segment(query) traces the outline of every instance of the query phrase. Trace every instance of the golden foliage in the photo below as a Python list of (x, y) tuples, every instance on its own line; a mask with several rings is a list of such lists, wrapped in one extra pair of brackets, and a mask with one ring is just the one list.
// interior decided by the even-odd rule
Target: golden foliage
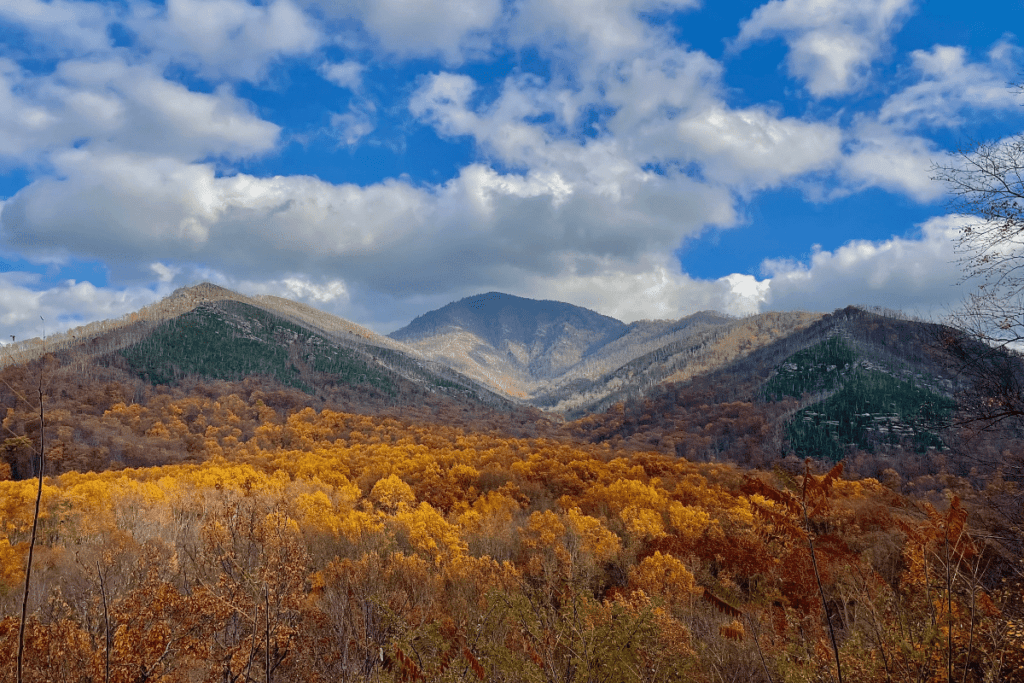
[(643, 591), (648, 594), (661, 596), (671, 602), (686, 600), (700, 593), (694, 576), (681, 561), (670, 555), (664, 555), (657, 550), (654, 554), (645, 558), (630, 570), (629, 579), (630, 586)]
[[(430, 680), (547, 680), (570, 670), (605, 680), (703, 681), (762, 676), (761, 657), (777, 679), (798, 678), (822, 663), (823, 623), (815, 570), (842, 626), (841, 656), (858, 659), (858, 681), (885, 680), (881, 663), (918, 681), (936, 677), (951, 660), (966, 681), (999, 672), (997, 661), (1023, 665), (1008, 652), (1020, 642), (1019, 616), (1006, 611), (1012, 597), (992, 595), (979, 584), (980, 549), (961, 501), (921, 514), (871, 482), (847, 482), (839, 469), (790, 481), (655, 454), (543, 439), (520, 439), (309, 408), (279, 419), (262, 406), (231, 398), (168, 400), (157, 408), (116, 403), (102, 418), (152, 435), (201, 439), (202, 462), (94, 473), (71, 472), (45, 481), (39, 552), (43, 571), (30, 632), (33, 680), (156, 680), (168, 682), (213, 680), (395, 681), (420, 676)], [(0, 481), (0, 606), (21, 574), (34, 494), (30, 482)], [(891, 546), (900, 571), (884, 580), (869, 551), (881, 543)], [(0, 661), (10, 654), (12, 616), (0, 613)], [(724, 669), (747, 660), (756, 663), (741, 675)]]

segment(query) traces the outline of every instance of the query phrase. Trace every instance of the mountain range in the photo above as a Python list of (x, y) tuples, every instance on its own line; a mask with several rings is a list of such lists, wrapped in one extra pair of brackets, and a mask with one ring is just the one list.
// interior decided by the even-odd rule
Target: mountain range
[(681, 381), (733, 361), (755, 349), (796, 332), (822, 316), (808, 313), (770, 313), (739, 319), (706, 310), (678, 320), (646, 320), (628, 323), (564, 302), (530, 299), (494, 292), (469, 297), (417, 317), (404, 327), (386, 336), (299, 302), (272, 296), (248, 297), (208, 283), (178, 290), (161, 301), (119, 319), (97, 322), (62, 333), (6, 346), (0, 366), (26, 362), (49, 352), (62, 353), (80, 366), (98, 361), (154, 383), (165, 384), (193, 376), (233, 381), (253, 374), (272, 377), (286, 385), (307, 390), (321, 381), (393, 388), (383, 377), (474, 395), (473, 399), (494, 405), (533, 405), (546, 411), (577, 416), (598, 410), (666, 381)]
[[(145, 403), (165, 392), (241, 395), (285, 413), (305, 406), (368, 414), (390, 414), (498, 430), (504, 433), (601, 442), (673, 452), (691, 459), (723, 457), (766, 461), (788, 454), (836, 459), (852, 451), (875, 455), (905, 450), (924, 454), (947, 447), (942, 435), (961, 387), (938, 343), (942, 327), (852, 307), (831, 313), (771, 312), (738, 319), (706, 310), (677, 320), (624, 322), (568, 303), (523, 298), (496, 292), (469, 297), (424, 314), (387, 336), (300, 303), (271, 296), (247, 297), (208, 283), (176, 291), (165, 299), (128, 316), (5, 347), (0, 366), (11, 385), (30, 379), (30, 366), (51, 353), (50, 380), (67, 386), (56, 400), (70, 415), (83, 410), (77, 397), (88, 395), (97, 416), (117, 403)], [(0, 402), (16, 404), (15, 395), (0, 385)]]
[[(123, 318), (4, 348), (0, 378), (0, 518), (0, 627), (0, 647), (12, 661), (21, 554), (33, 552), (29, 528), (40, 530), (30, 645), (30, 663), (49, 662), (46, 651), (74, 652), (92, 680), (140, 668), (132, 648), (103, 648), (103, 631), (151, 645), (152, 672), (181, 680), (220, 676), (231, 661), (245, 677), (252, 663), (276, 657), (278, 679), (308, 680), (326, 651), (363, 639), (368, 618), (392, 633), (373, 640), (350, 670), (382, 680), (489, 680), (499, 663), (515, 680), (552, 641), (584, 632), (614, 646), (600, 671), (655, 671), (660, 680), (688, 680), (710, 651), (717, 661), (746, 661), (731, 680), (754, 680), (770, 666), (812, 677), (826, 668), (807, 643), (816, 630), (819, 654), (833, 613), (843, 641), (835, 668), (885, 649), (887, 662), (931, 663), (934, 679), (953, 659), (918, 657), (916, 653), (945, 652), (946, 636), (927, 625), (935, 594), (958, 615), (957, 643), (976, 633), (1010, 633), (1020, 612), (1014, 599), (1024, 545), (1020, 531), (1020, 433), (953, 428), (965, 395), (991, 401), (993, 393), (966, 389), (942, 326), (850, 306), (828, 314), (768, 313), (739, 319), (705, 311), (675, 321), (624, 322), (569, 304), (487, 292), (426, 313), (387, 337), (285, 298), (246, 296), (201, 284)], [(510, 659), (509, 624), (521, 624), (528, 654)], [(658, 673), (647, 653), (665, 650), (685, 665)], [(345, 670), (324, 663), (322, 679), (337, 680)], [(1000, 646), (1007, 659), (1021, 652), (1019, 639)], [(475, 642), (458, 623), (489, 629)], [(877, 656), (872, 680), (888, 680)], [(857, 612), (866, 603), (890, 621)], [(899, 633), (901, 640), (872, 641), (879, 633)]]
[(571, 304), (527, 299), (495, 292), (466, 298), (420, 316), (389, 337), (496, 390), (547, 410), (578, 416), (599, 409), (665, 381), (679, 381), (737, 359), (754, 348), (793, 333), (822, 316), (804, 313), (767, 313), (740, 320), (707, 310), (676, 320), (644, 320), (628, 324)]

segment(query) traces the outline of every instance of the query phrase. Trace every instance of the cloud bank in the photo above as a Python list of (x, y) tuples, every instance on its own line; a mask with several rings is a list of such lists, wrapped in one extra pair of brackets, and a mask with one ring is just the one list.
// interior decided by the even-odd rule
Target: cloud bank
[[(1004, 85), (1024, 60), (1012, 37), (1000, 38), (979, 60), (963, 47), (937, 44), (897, 58), (893, 38), (918, 7), (910, 0), (770, 0), (739, 23), (721, 60), (680, 41), (675, 30), (709, 10), (693, 0), (557, 0), (316, 3), (311, 1), (169, 0), (164, 4), (29, 0), (0, 7), (0, 22), (24, 36), (0, 52), (0, 171), (16, 169), (27, 177), (0, 204), (0, 258), (64, 271), (79, 263), (102, 263), (107, 283), (43, 277), (43, 270), (2, 273), (1, 322), (19, 336), (30, 335), (37, 312), (53, 320), (78, 321), (120, 314), (202, 277), (252, 293), (275, 293), (298, 298), (385, 332), (430, 307), (488, 289), (570, 301), (626, 320), (677, 317), (706, 308), (740, 315), (767, 309), (829, 310), (855, 302), (929, 311), (958, 299), (952, 239), (962, 218), (941, 214), (888, 237), (856, 240), (830, 250), (818, 249), (804, 262), (771, 259), (760, 272), (701, 280), (684, 273), (675, 254), (691, 240), (714, 230), (742, 229), (749, 204), (765, 193), (794, 187), (817, 203), (876, 189), (925, 205), (941, 201), (943, 188), (930, 179), (930, 168), (950, 153), (937, 131), (954, 132), (977, 116), (1014, 117), (1018, 102)], [(325, 180), (321, 169), (269, 171), (289, 148), (325, 146), (352, 156), (428, 132), (440, 145), (470, 146), (448, 177), (395, 173), (370, 181)], [(783, 106), (776, 100), (751, 101), (729, 84), (730, 62), (763, 41), (785, 43), (784, 69), (799, 95)], [(318, 84), (323, 101), (295, 103), (323, 113), (318, 124), (299, 130), (286, 115), (259, 104), (300, 79)], [(874, 71), (899, 58), (899, 79), (881, 84)]]

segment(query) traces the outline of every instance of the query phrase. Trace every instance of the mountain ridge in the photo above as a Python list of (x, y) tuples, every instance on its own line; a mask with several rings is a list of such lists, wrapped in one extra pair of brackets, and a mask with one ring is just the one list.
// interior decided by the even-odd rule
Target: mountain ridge
[[(706, 370), (739, 357), (747, 350), (731, 342), (730, 334), (747, 333), (762, 344), (790, 333), (820, 318), (821, 314), (771, 313), (738, 319), (713, 311), (701, 311), (677, 320), (644, 320), (626, 323), (572, 304), (490, 292), (467, 297), (417, 317), (408, 325), (388, 335), (429, 357), (508, 395), (550, 411), (577, 415), (604, 407), (617, 396), (636, 393), (634, 385), (639, 380), (649, 387), (668, 379), (682, 380), (695, 373), (685, 367), (699, 360), (693, 367)], [(727, 353), (720, 347), (724, 344), (737, 347)]]
[[(213, 286), (185, 289), (147, 309), (100, 326), (96, 336), (68, 335), (54, 357), (3, 371), (21, 382), (46, 366), (48, 374), (75, 388), (61, 395), (96, 395), (89, 405), (109, 407), (111, 390), (126, 403), (150, 401), (164, 392), (215, 395), (240, 391), (283, 410), (299, 407), (371, 414), (405, 414), (429, 421), (481, 425), (527, 436), (595, 440), (663, 451), (689, 458), (762, 458), (785, 442), (835, 455), (851, 443), (872, 448), (881, 432), (866, 432), (865, 412), (881, 419), (883, 406), (864, 403), (864, 397), (891, 396), (903, 405), (900, 419), (888, 421), (892, 429), (911, 429), (920, 445), (942, 444), (942, 435), (928, 426), (958, 390), (942, 366), (939, 326), (878, 315), (852, 306), (829, 314), (771, 312), (739, 319), (705, 311), (674, 321), (637, 321), (628, 325), (569, 304), (545, 303), (492, 293), (455, 302), (443, 314), (422, 316), (418, 341), (411, 343), (377, 336), (362, 327), (302, 304), (274, 297), (247, 297)], [(836, 388), (834, 400), (811, 382), (781, 398), (768, 396), (765, 388), (801, 351), (839, 335), (849, 341), (859, 360), (844, 394)], [(860, 404), (861, 419), (841, 428), (841, 442), (829, 431), (847, 405)], [(790, 423), (796, 414), (817, 420), (805, 428)], [(892, 463), (881, 456), (860, 471)], [(595, 320), (598, 329), (578, 329)], [(777, 445), (764, 449), (765, 438)]]
[[(742, 320), (705, 310), (677, 320), (644, 320), (627, 323), (573, 304), (551, 300), (535, 300), (494, 291), (466, 297), (416, 317), (407, 325), (386, 336), (303, 303), (271, 295), (246, 296), (209, 282), (178, 289), (163, 299), (119, 318), (96, 322), (61, 333), (8, 345), (0, 356), (0, 367), (30, 361), (49, 353), (71, 351), (83, 362), (120, 351), (169, 321), (204, 307), (217, 307), (227, 302), (250, 306), (314, 332), (334, 344), (378, 356), (385, 352), (400, 354), (399, 366), (444, 376), (456, 384), (469, 384), (507, 400), (577, 415), (604, 407), (614, 398), (637, 394), (637, 382), (648, 388), (671, 377), (677, 381), (693, 374), (695, 368), (708, 369), (708, 357), (724, 363), (740, 352), (719, 354), (713, 344), (727, 343), (730, 331), (751, 326)], [(779, 326), (775, 336), (787, 333), (819, 316), (808, 314), (762, 314), (791, 317)], [(697, 357), (705, 358), (702, 363), (691, 363)], [(407, 370), (391, 368), (403, 375)]]

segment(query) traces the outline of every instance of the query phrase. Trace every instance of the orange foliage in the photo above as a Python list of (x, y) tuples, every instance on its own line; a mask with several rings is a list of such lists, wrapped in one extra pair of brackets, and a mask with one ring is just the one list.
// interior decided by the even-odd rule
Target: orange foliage
[[(798, 678), (828, 663), (818, 579), (841, 631), (842, 658), (858, 661), (858, 681), (885, 680), (883, 664), (924, 681), (944, 671), (949, 660), (973, 682), (1007, 651), (1005, 600), (982, 589), (977, 574), (979, 551), (959, 503), (919, 519), (913, 508), (876, 483), (843, 481), (838, 472), (789, 481), (653, 453), (618, 451), (608, 445), (526, 439), (328, 411), (302, 410), (282, 419), (256, 402), (223, 398), (156, 401), (144, 409), (117, 401), (101, 418), (157, 438), (201, 439), (201, 451), (218, 454), (198, 462), (47, 478), (43, 498), (40, 595), (53, 596), (49, 605), (34, 596), (31, 640), (34, 680), (62, 678), (69, 662), (93, 680), (126, 680), (131, 672), (156, 680), (399, 680), (414, 670), (438, 680), (498, 679), (570, 665), (629, 680), (704, 680), (761, 676), (762, 665)], [(0, 480), (0, 599), (19, 580), (33, 499), (32, 483)], [(869, 551), (883, 541), (895, 548), (902, 572), (886, 581)], [(0, 620), (0, 659), (12, 653), (12, 617)], [(935, 623), (912, 633), (909, 650), (897, 641), (897, 625)], [(754, 661), (748, 674), (727, 673), (725, 662)]]

